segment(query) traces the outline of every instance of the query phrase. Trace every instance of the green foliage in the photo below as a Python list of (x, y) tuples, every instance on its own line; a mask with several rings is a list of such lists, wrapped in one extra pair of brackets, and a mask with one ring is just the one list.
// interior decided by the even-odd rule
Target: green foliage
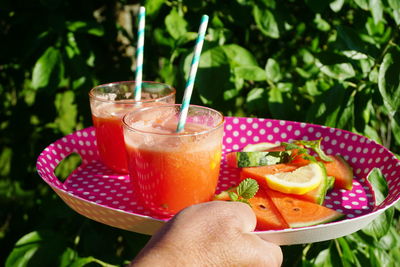
[[(250, 116), (301, 121), (345, 129), (371, 138), (398, 154), (400, 145), (400, 44), (400, 0), (342, 0), (320, 1), (234, 0), (230, 1), (146, 0), (145, 4), (147, 8), (143, 79), (171, 83), (178, 89), (177, 103), (181, 99), (189, 67), (199, 19), (204, 14), (211, 16), (191, 103), (211, 106), (229, 116)], [(0, 261), (7, 266), (94, 266), (121, 265), (131, 259), (147, 241), (148, 237), (111, 228), (83, 218), (70, 210), (37, 175), (35, 169), (36, 158), (45, 146), (68, 133), (92, 125), (87, 94), (90, 88), (101, 83), (134, 79), (134, 49), (136, 41), (136, 16), (139, 1), (114, 0), (110, 1), (47, 1), (1, 1), (0, 6), (0, 92), (1, 100), (0, 111), (0, 250)], [(292, 256), (285, 258), (285, 266), (391, 266), (400, 261), (399, 224), (398, 208), (381, 215), (380, 221), (394, 221), (381, 229), (368, 229), (336, 240), (300, 246), (285, 247), (285, 253)], [(74, 168), (79, 160), (73, 158), (59, 170), (58, 175), (64, 177)], [(50, 249), (52, 253), (42, 253)]]

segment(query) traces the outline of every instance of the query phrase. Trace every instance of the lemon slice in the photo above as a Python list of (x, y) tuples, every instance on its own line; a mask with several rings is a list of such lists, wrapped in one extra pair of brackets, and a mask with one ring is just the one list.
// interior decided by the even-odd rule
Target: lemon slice
[(242, 151), (245, 152), (250, 152), (265, 151), (272, 148), (280, 146), (280, 144), (271, 143), (265, 142), (261, 142), (263, 143), (252, 144), (246, 145), (243, 149)]
[(285, 172), (268, 175), (265, 175), (266, 181), (268, 185), (271, 189), (285, 193), (302, 195), (314, 189), (319, 186), (322, 180), (325, 179), (326, 173), (325, 168), (318, 163), (312, 163), (305, 166), (298, 168), (291, 172)]

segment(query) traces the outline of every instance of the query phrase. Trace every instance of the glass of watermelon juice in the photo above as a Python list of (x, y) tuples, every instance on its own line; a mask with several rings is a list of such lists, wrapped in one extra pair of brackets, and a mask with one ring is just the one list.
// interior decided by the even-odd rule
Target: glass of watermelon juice
[(105, 165), (114, 171), (120, 173), (128, 173), (127, 160), (123, 135), (122, 119), (125, 114), (140, 107), (155, 106), (165, 104), (171, 104), (175, 103), (175, 96), (176, 92), (174, 88), (166, 84), (154, 82), (142, 82), (142, 89), (141, 98), (138, 102), (134, 100), (134, 95), (135, 81), (126, 81), (124, 82), (118, 82), (100, 85), (90, 90), (89, 94), (92, 117), (96, 133), (97, 144), (100, 158)]
[(129, 173), (135, 196), (147, 208), (161, 215), (171, 215), (190, 205), (211, 200), (215, 192), (218, 180), (221, 159), (224, 117), (220, 112), (206, 107), (190, 105), (184, 131), (176, 134), (180, 108), (179, 104), (144, 108), (128, 113), (124, 118), (124, 134), (128, 160)]

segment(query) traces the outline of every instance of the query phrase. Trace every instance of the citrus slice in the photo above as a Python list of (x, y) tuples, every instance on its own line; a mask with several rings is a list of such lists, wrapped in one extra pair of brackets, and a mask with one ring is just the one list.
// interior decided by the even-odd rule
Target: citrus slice
[(280, 145), (280, 144), (264, 142), (260, 143), (252, 144), (249, 144), (244, 147), (242, 151), (245, 152), (249, 152), (264, 151), (268, 150), (272, 148), (279, 147)]
[(265, 175), (266, 180), (268, 187), (274, 190), (284, 193), (301, 195), (306, 193), (318, 187), (323, 180), (326, 179), (326, 172), (323, 166), (318, 163), (311, 163), (309, 164), (298, 168), (290, 172), (285, 172), (277, 173), (269, 175)]

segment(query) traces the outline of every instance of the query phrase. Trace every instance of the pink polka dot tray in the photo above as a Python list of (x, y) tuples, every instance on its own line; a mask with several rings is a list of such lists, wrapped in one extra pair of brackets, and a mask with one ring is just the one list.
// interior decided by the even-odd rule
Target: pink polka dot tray
[[(263, 142), (289, 142), (293, 140), (314, 140), (322, 138), (322, 147), (327, 154), (340, 154), (351, 164), (354, 170), (353, 190), (334, 190), (329, 192), (323, 205), (346, 214), (346, 218), (336, 222), (313, 226), (281, 230), (257, 231), (253, 233), (280, 245), (286, 245), (316, 242), (336, 238), (353, 233), (365, 226), (385, 210), (396, 203), (400, 197), (400, 162), (388, 149), (365, 137), (343, 130), (311, 124), (278, 120), (251, 118), (226, 117), (223, 149), (224, 153), (240, 150), (248, 144)], [(37, 171), (42, 178), (61, 198), (68, 205), (77, 212), (93, 220), (118, 228), (150, 235), (159, 229), (169, 218), (162, 218), (141, 206), (136, 200), (130, 184), (129, 176), (114, 173), (103, 165), (99, 159), (96, 145), (94, 128), (90, 127), (73, 133), (64, 137), (49, 145), (39, 156), (37, 162)], [(379, 168), (387, 180), (390, 193), (380, 205), (376, 205), (373, 191), (366, 178), (373, 168)], [(63, 183), (55, 176), (54, 172), (59, 163), (71, 153), (78, 153), (82, 160), (82, 164), (70, 174)], [(223, 154), (217, 193), (239, 183), (239, 170), (228, 166)]]

